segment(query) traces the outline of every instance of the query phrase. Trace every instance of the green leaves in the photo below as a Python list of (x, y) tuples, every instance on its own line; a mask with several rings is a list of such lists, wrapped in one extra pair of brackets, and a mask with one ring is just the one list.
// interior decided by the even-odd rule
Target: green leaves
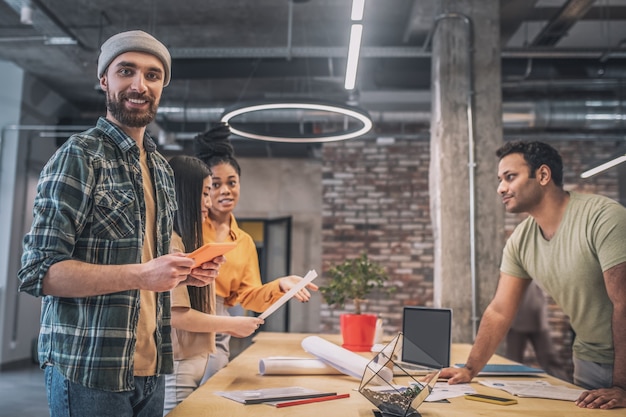
[(392, 293), (397, 289), (394, 287), (386, 287), (385, 283), (390, 279), (384, 268), (379, 264), (370, 260), (366, 253), (362, 253), (358, 258), (348, 259), (328, 270), (328, 274), (331, 278), (327, 285), (321, 286), (319, 289), (323, 297), (330, 306), (335, 306), (339, 308), (344, 308), (346, 303), (352, 300), (355, 306), (355, 314), (361, 314), (361, 305), (374, 290), (381, 290), (387, 293)]

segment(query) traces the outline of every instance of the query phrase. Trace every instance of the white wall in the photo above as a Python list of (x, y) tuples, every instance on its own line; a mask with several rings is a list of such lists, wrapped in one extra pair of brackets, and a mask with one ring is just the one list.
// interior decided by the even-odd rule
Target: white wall
[(65, 101), (35, 78), (9, 63), (0, 62), (0, 72), (3, 76), (0, 80), (0, 126), (2, 130), (2, 156), (0, 192), (0, 222), (2, 226), (0, 250), (0, 368), (9, 363), (30, 360), (32, 343), (38, 334), (41, 299), (17, 291), (18, 284), (17, 273), (20, 268), (23, 236), (30, 228), (32, 220), (32, 206), (40, 171), (57, 147), (55, 138), (41, 137), (42, 130), (51, 133), (50, 128), (35, 129), (31, 126), (55, 126), (63, 113), (68, 113)]

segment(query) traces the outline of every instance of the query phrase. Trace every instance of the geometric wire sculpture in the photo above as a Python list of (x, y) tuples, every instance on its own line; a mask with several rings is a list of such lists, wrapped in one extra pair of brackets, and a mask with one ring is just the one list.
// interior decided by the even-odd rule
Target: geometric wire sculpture
[[(380, 410), (383, 416), (415, 417), (420, 415), (417, 409), (432, 391), (442, 368), (421, 367), (401, 362), (402, 345), (413, 343), (400, 332), (396, 337), (383, 348), (368, 364), (364, 372), (358, 391)], [(413, 344), (410, 348), (415, 349), (420, 349)], [(437, 363), (433, 359), (430, 363)]]

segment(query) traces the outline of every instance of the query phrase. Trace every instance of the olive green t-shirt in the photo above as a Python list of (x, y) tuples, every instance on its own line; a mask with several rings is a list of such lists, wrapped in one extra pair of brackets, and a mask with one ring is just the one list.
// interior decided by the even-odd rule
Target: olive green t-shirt
[(503, 273), (516, 277), (533, 279), (550, 295), (569, 317), (576, 336), (573, 347), (574, 356), (583, 360), (611, 364), (614, 356), (611, 323), (613, 308), (604, 283), (603, 272), (626, 261), (626, 208), (615, 201), (602, 196), (572, 193), (563, 218), (553, 238), (549, 242), (545, 239), (533, 218), (529, 217), (519, 224), (505, 245), (501, 267)]

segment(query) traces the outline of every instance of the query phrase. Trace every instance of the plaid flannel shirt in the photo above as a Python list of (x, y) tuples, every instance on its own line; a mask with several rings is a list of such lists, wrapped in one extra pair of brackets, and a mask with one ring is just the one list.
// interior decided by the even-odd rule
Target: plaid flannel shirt
[[(88, 387), (111, 391), (126, 391), (134, 388), (133, 365), (136, 330), (139, 312), (139, 290), (133, 290), (104, 295), (80, 298), (64, 298), (44, 295), (42, 291), (43, 279), (52, 264), (71, 259), (94, 264), (125, 264), (140, 263), (145, 229), (145, 206), (139, 150), (134, 140), (105, 118), (100, 118), (95, 128), (72, 136), (52, 157), (41, 172), (34, 206), (32, 227), (24, 240), (19, 290), (35, 296), (43, 296), (39, 342), (39, 360), (42, 367), (51, 364), (70, 380)], [(156, 150), (154, 142), (146, 135), (144, 141), (156, 197), (156, 257), (168, 253), (176, 204), (173, 175), (168, 163)], [(170, 293), (157, 293), (157, 346), (158, 350), (157, 373), (172, 373), (173, 363), (170, 329)]]

